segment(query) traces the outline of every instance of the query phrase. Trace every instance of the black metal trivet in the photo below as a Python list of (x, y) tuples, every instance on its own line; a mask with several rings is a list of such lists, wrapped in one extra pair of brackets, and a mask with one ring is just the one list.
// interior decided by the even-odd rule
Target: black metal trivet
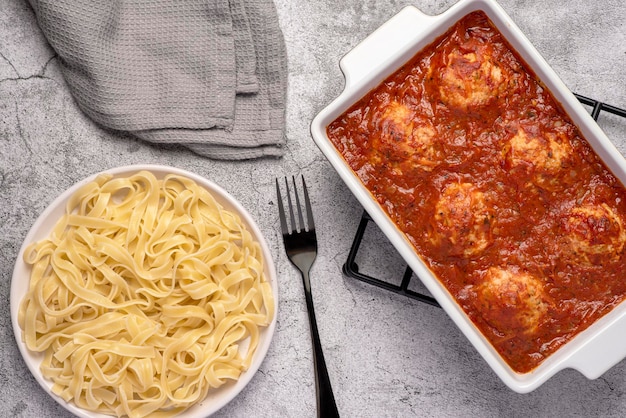
[[(343, 273), (347, 276), (392, 292), (404, 295), (410, 298), (426, 303), (430, 305), (440, 307), (439, 303), (431, 296), (412, 289), (414, 283), (413, 279), (417, 277), (409, 266), (406, 267), (400, 281), (395, 281), (389, 278), (381, 279), (360, 271), (359, 266), (356, 261), (369, 223), (373, 221), (367, 212), (364, 210), (346, 262), (343, 266)], [(576, 98), (584, 105), (591, 107), (591, 116), (597, 121), (602, 111), (626, 118), (626, 109), (619, 108), (576, 94)]]

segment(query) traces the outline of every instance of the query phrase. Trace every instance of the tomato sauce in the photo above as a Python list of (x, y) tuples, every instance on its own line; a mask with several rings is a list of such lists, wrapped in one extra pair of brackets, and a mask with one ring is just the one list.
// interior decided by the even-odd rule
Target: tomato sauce
[(521, 374), (531, 371), (553, 352), (624, 300), (626, 293), (626, 189), (604, 165), (557, 102), (481, 11), (466, 16), (326, 127), (329, 138), (367, 188), (415, 248), (423, 260), (512, 369)]

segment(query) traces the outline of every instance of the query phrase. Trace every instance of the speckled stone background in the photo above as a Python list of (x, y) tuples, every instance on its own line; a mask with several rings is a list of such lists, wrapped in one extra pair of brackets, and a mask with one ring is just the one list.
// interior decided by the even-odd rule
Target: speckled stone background
[[(83, 177), (115, 166), (139, 163), (159, 163), (191, 170), (222, 185), (250, 210), (269, 240), (279, 275), (280, 310), (274, 341), (259, 373), (239, 396), (216, 415), (226, 417), (315, 417), (315, 400), (311, 352), (303, 293), (299, 275), (286, 260), (278, 231), (274, 192), (274, 177), (304, 173), (309, 184), (318, 227), (320, 253), (312, 272), (314, 297), (322, 340), (340, 411), (346, 417), (475, 416), (486, 417), (569, 416), (626, 416), (626, 361), (621, 362), (597, 380), (590, 381), (574, 370), (562, 371), (533, 393), (520, 396), (503, 385), (442, 310), (344, 278), (341, 271), (362, 210), (316, 147), (309, 134), (309, 124), (316, 113), (341, 92), (344, 80), (337, 63), (341, 56), (408, 3), (431, 15), (447, 10), (454, 0), (419, 1), (371, 0), (275, 0), (289, 53), (288, 142), (285, 158), (240, 162), (211, 161), (175, 147), (157, 147), (100, 129), (78, 110), (60, 73), (58, 60), (39, 30), (26, 0), (0, 0), (0, 299), (0, 417), (61, 417), (70, 415), (38, 387), (18, 353), (9, 316), (9, 292), (13, 265), (19, 248), (32, 223), (55, 196)], [(503, 7), (573, 91), (622, 108), (626, 107), (626, 7), (622, 0), (583, 1), (501, 0)], [(369, 235), (374, 244), (365, 250), (363, 264), (383, 275), (400, 275), (402, 261), (373, 228)], [(622, 154), (626, 154), (626, 120), (604, 114), (599, 122)]]

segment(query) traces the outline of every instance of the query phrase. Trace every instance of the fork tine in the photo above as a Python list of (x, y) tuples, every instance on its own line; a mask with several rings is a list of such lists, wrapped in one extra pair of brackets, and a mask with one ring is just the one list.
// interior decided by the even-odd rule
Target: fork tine
[(288, 234), (289, 234), (289, 229), (287, 225), (286, 218), (279, 185), (278, 178), (276, 178), (276, 188), (278, 204), (280, 223), (281, 221), (281, 227), (282, 233), (283, 235)]
[(289, 185), (287, 177), (285, 177), (285, 180), (287, 196), (291, 225), (291, 230), (288, 232), (299, 232), (298, 226), (297, 226), (293, 210), (293, 206), (291, 198), (291, 194), (290, 192)]
[(294, 187), (294, 192), (297, 210), (299, 225), (301, 230), (304, 231), (306, 230), (306, 226), (303, 219), (302, 210), (299, 197), (298, 190), (296, 183), (295, 176), (292, 176), (292, 180)]
[(302, 175), (303, 192), (304, 194), (305, 206), (307, 214), (308, 230), (310, 231), (315, 229), (315, 227), (313, 218), (313, 214), (310, 201), (306, 184), (303, 176)]

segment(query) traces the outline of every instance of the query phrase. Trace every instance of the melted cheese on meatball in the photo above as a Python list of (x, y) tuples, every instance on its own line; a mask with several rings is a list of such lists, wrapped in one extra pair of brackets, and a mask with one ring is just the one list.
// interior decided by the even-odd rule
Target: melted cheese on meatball
[(456, 49), (448, 55), (447, 66), (442, 69), (440, 86), (439, 91), (442, 98), (446, 103), (454, 107), (465, 109), (471, 106), (479, 106), (487, 103), (498, 94), (504, 79), (501, 68), (490, 60), (488, 56), (473, 52), (463, 54)]
[(543, 136), (529, 135), (524, 129), (519, 128), (516, 134), (511, 138), (510, 143), (511, 147), (509, 157), (510, 161), (513, 165), (526, 164), (530, 164), (543, 170), (550, 172), (558, 172), (571, 153), (571, 147), (567, 141), (560, 138), (556, 135), (552, 133), (548, 133)]
[(566, 232), (566, 239), (569, 244), (570, 256), (582, 263), (595, 264), (595, 256), (602, 255), (608, 255), (610, 259), (618, 259), (623, 253), (626, 242), (626, 233), (622, 219), (606, 204), (600, 205), (587, 205), (574, 208), (564, 220), (564, 228)]
[(510, 268), (490, 267), (486, 273), (482, 282), (473, 287), (475, 302), (482, 317), (499, 332), (505, 335), (513, 331), (521, 331), (525, 334), (534, 333), (545, 318), (551, 303), (550, 299), (541, 280), (529, 273)]
[(433, 243), (440, 246), (449, 246), (449, 253), (455, 255), (462, 255), (468, 257), (480, 254), (491, 242), (491, 226), (495, 218), (482, 191), (472, 183), (452, 183), (445, 188), (435, 208), (436, 233), (431, 237)]
[(520, 127), (509, 141), (509, 145), (506, 149), (506, 158), (510, 165), (514, 167), (526, 167), (533, 172), (534, 183), (538, 186), (550, 190), (554, 190), (568, 181), (568, 177), (563, 174), (563, 168), (567, 166), (572, 153), (572, 149), (570, 144), (565, 137), (557, 135), (553, 133), (546, 133), (539, 135), (530, 133)]
[(442, 160), (441, 149), (435, 141), (435, 130), (431, 123), (421, 118), (414, 112), (406, 106), (394, 100), (382, 110), (379, 125), (379, 134), (373, 140), (373, 147), (379, 152), (378, 161), (384, 160), (391, 163), (408, 161), (426, 170), (430, 170)]

